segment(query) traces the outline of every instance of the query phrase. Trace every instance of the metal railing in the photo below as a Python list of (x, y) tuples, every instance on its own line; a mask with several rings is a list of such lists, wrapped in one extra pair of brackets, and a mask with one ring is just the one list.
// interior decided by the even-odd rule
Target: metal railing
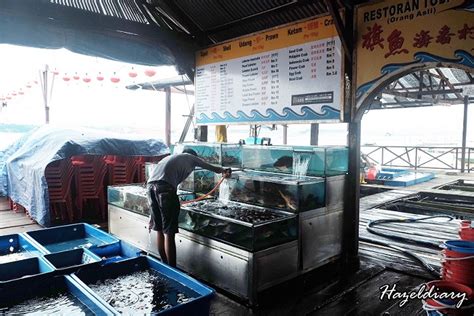
[(461, 171), (468, 172), (474, 172), (474, 147), (466, 147), (465, 156), (464, 168), (462, 168), (462, 147), (447, 147), (425, 146), (384, 146), (368, 145), (366, 146), (361, 146), (361, 152), (367, 155), (369, 160), (384, 167), (395, 167), (416, 169), (441, 170)]

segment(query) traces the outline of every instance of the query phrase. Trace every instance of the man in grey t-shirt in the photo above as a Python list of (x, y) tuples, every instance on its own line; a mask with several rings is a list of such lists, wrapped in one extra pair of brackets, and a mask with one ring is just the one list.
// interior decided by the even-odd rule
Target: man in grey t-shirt
[(157, 235), (158, 251), (163, 262), (171, 266), (176, 266), (176, 254), (175, 235), (178, 231), (178, 218), (180, 207), (180, 203), (176, 191), (179, 184), (187, 178), (196, 167), (200, 167), (217, 173), (221, 173), (225, 177), (231, 177), (231, 169), (224, 169), (220, 167), (209, 164), (200, 159), (195, 151), (191, 149), (184, 149), (183, 153), (165, 157), (150, 173), (147, 185), (147, 195), (150, 208), (150, 229), (157, 231)]

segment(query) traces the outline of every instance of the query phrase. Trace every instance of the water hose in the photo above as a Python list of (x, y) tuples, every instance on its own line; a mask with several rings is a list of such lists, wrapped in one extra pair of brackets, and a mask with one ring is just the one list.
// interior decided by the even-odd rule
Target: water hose
[[(391, 223), (413, 223), (430, 219), (435, 218), (448, 218), (450, 222), (454, 218), (447, 215), (437, 215), (435, 216), (430, 216), (419, 218), (397, 219), (383, 219), (379, 220), (369, 221), (366, 228), (369, 232), (386, 238), (398, 240), (429, 247), (430, 248), (440, 249), (442, 244), (425, 241), (421, 241), (403, 237), (399, 236), (393, 235), (389, 233), (382, 232), (373, 228), (375, 226), (380, 224)], [(434, 268), (413, 252), (397, 246), (385, 242), (362, 237), (358, 240), (365, 242), (378, 244), (398, 251), (413, 259), (417, 262), (431, 274), (439, 279), (440, 276), (440, 272)]]
[(205, 194), (197, 198), (192, 200), (186, 201), (181, 202), (181, 205), (184, 205), (195, 202), (205, 199), (214, 193), (219, 187), (225, 178), (226, 177), (222, 177), (215, 186), (212, 190)]

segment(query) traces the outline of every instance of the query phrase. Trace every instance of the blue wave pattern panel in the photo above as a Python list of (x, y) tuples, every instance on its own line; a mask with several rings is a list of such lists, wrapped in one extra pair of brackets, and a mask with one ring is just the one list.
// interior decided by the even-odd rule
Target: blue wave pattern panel
[(324, 105), (321, 107), (322, 113), (318, 113), (309, 107), (305, 106), (301, 107), (301, 113), (297, 113), (292, 109), (288, 107), (283, 107), (283, 113), (281, 114), (270, 108), (266, 109), (265, 114), (263, 114), (256, 110), (251, 110), (249, 115), (248, 115), (242, 111), (237, 111), (236, 116), (227, 111), (225, 111), (223, 116), (213, 111), (210, 117), (202, 113), (198, 116), (197, 121), (198, 124), (227, 123), (261, 122), (275, 122), (298, 121), (332, 120), (338, 120), (340, 117), (340, 111), (330, 106)]

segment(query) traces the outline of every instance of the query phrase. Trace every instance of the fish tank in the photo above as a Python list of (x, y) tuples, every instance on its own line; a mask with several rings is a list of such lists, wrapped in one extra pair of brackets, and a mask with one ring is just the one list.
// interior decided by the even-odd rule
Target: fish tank
[(289, 146), (288, 147), (280, 146), (270, 146), (248, 145), (242, 145), (242, 168), (270, 172), (293, 174), (293, 148)]
[(108, 186), (107, 200), (109, 204), (128, 210), (135, 213), (148, 216), (150, 213), (146, 190), (146, 188), (142, 185), (135, 185), (131, 184), (129, 185), (122, 185)]
[(215, 173), (211, 171), (203, 169), (195, 169), (183, 182), (182, 181), (178, 187), (181, 190), (190, 192), (197, 193), (205, 194), (211, 191), (215, 186), (217, 182)]
[[(108, 187), (108, 203), (138, 214), (148, 216), (150, 215), (150, 210), (148, 204), (146, 189), (143, 185), (135, 185), (131, 184), (129, 185), (117, 185)], [(177, 194), (180, 201), (188, 201), (193, 200), (197, 197), (195, 193), (181, 190), (177, 190)]]
[(325, 178), (298, 176), (250, 170), (235, 171), (230, 178), (225, 180), (221, 185), (219, 195), (220, 200), (227, 200), (274, 208), (296, 213), (319, 208), (325, 206)]
[(323, 147), (299, 146), (294, 148), (294, 161), (293, 168), (296, 169), (299, 167), (304, 170), (306, 169), (306, 175), (313, 176), (329, 176), (342, 175), (348, 173), (348, 147), (342, 146), (329, 146)]
[(179, 143), (175, 145), (173, 153), (179, 153), (186, 149), (191, 149), (195, 150), (199, 157), (205, 161), (211, 164), (220, 165), (224, 167), (237, 168), (241, 168), (242, 160), (242, 156), (241, 145), (237, 144), (219, 143), (195, 142), (185, 142), (183, 143)]
[(213, 239), (214, 239), (251, 252), (257, 251), (295, 240), (297, 237), (297, 224), (296, 215), (288, 212), (238, 203), (238, 202), (214, 200), (207, 200), (190, 203), (182, 206), (179, 216), (179, 228)]
[(244, 169), (251, 169), (261, 171), (290, 174), (301, 176), (330, 176), (346, 174), (348, 171), (348, 148), (343, 146), (313, 147), (315, 146), (269, 146), (247, 145), (242, 147), (242, 154), (243, 160), (242, 164)]

